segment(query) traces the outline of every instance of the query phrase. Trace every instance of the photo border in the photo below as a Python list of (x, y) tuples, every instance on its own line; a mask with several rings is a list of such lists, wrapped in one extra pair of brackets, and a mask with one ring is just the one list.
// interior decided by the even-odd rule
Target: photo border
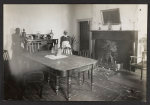
[[(97, 105), (150, 105), (150, 81), (148, 84), (148, 82), (150, 79), (148, 75), (150, 75), (150, 71), (148, 70), (150, 66), (149, 66), (150, 64), (148, 60), (147, 63), (147, 95), (146, 100), (148, 102), (127, 101), (91, 101), (68, 101), (70, 102), (64, 101), (54, 101), (56, 102), (48, 101), (7, 101), (5, 100), (4, 102), (3, 98), (4, 92), (3, 94), (4, 89), (3, 82), (4, 84), (4, 80), (3, 59), (3, 23), (3, 4), (148, 4), (148, 16), (147, 39), (150, 39), (149, 35), (150, 31), (149, 28), (150, 20), (149, 22), (150, 16), (149, 17), (150, 7), (150, 0), (100, 0), (102, 1), (98, 0), (1, 0), (0, 3), (0, 39), (0, 55), (1, 53), (0, 60), (0, 105), (35, 105), (42, 105), (40, 104), (49, 105), (47, 104), (54, 105), (71, 105), (69, 104), (76, 105), (92, 105), (90, 104)], [(149, 48), (150, 40), (147, 40), (147, 50), (148, 52), (147, 59), (150, 59), (149, 52), (150, 46)]]

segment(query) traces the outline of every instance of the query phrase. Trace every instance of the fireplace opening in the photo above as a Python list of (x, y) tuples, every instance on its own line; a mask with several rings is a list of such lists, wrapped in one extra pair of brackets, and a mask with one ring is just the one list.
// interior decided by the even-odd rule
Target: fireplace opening
[(131, 48), (132, 50), (131, 42), (126, 40), (116, 40), (100, 39), (96, 39), (95, 42), (95, 57), (98, 61), (99, 66), (103, 67), (107, 69), (115, 70), (117, 69), (116, 65), (118, 64), (122, 64), (125, 69), (128, 69), (129, 67), (129, 62), (128, 62), (130, 58), (131, 52), (132, 54), (132, 52)]
[(118, 57), (117, 48), (117, 43), (114, 41), (108, 40), (104, 40), (104, 42), (102, 46), (101, 45), (102, 49), (103, 52), (101, 56), (102, 57), (98, 56), (99, 62), (100, 60), (99, 65), (104, 67), (107, 68), (115, 69), (116, 67), (117, 55)]

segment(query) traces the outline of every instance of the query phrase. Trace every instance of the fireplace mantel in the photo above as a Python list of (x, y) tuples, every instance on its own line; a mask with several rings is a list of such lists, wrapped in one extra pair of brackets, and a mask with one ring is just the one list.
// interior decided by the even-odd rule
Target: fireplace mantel
[(121, 30), (108, 31), (94, 30), (92, 30), (92, 40), (100, 39), (104, 39), (117, 40), (135, 40), (135, 39), (137, 35), (138, 31), (129, 30), (119, 31)]
[[(91, 45), (91, 51), (90, 49), (92, 56), (93, 54), (93, 58), (97, 59), (95, 56), (95, 44), (97, 43), (94, 43), (98, 40), (109, 40), (118, 41), (116, 42), (120, 41), (124, 43), (123, 45), (128, 46), (133, 46), (131, 50), (132, 50), (130, 55), (127, 51), (127, 55), (122, 55), (124, 56), (128, 56), (130, 58), (131, 55), (137, 55), (137, 45), (138, 31), (134, 30), (117, 30), (109, 31), (95, 30), (90, 31), (92, 32), (91, 37), (91, 41), (90, 45), (91, 43), (90, 47)], [(124, 62), (128, 62), (130, 61), (126, 61)]]

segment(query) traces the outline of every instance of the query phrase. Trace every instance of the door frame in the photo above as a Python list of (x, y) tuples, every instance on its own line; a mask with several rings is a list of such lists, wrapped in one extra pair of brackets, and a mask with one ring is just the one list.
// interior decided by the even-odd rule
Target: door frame
[(79, 50), (80, 48), (80, 22), (84, 21), (88, 21), (89, 25), (89, 30), (90, 28), (89, 32), (90, 30), (89, 36), (90, 34), (89, 39), (89, 50), (91, 55), (92, 51), (92, 38), (91, 40), (92, 36), (91, 29), (92, 22), (92, 18), (87, 18), (83, 19), (77, 19), (77, 32), (79, 39), (78, 37), (79, 41)]

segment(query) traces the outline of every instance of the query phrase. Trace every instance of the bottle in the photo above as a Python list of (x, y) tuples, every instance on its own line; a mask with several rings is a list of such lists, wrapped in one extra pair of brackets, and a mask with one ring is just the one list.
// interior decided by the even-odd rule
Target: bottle
[(54, 43), (52, 43), (52, 47), (51, 52), (52, 54), (55, 53), (55, 47)]
[(54, 33), (53, 35), (52, 29), (49, 35), (51, 36), (51, 39), (53, 39)]
[(111, 22), (106, 23), (108, 24), (108, 30), (112, 30), (112, 27)]
[(25, 28), (24, 30), (23, 28), (22, 37), (24, 37), (25, 39), (26, 35)]
[(120, 25), (120, 30), (122, 30), (122, 27)]

